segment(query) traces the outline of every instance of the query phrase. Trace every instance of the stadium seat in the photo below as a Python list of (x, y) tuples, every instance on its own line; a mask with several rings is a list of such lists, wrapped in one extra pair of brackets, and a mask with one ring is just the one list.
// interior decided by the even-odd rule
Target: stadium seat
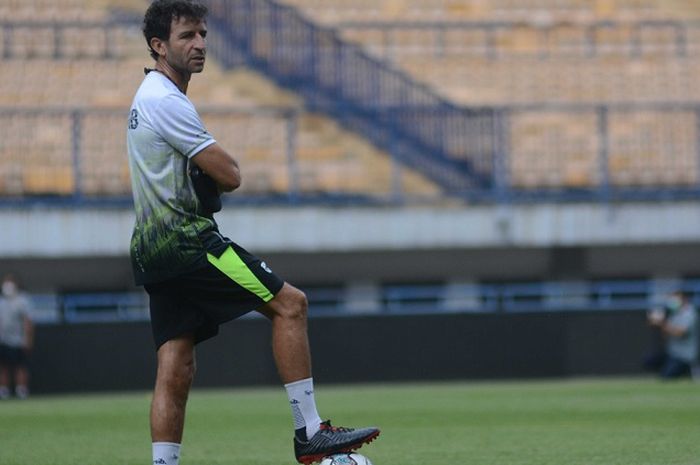
[(570, 114), (553, 111), (548, 113), (523, 111), (512, 115), (510, 122), (512, 140), (516, 142), (513, 146), (509, 163), (509, 175), (513, 184), (518, 187), (531, 188), (591, 188), (599, 182), (599, 156), (597, 144), (590, 136), (596, 129), (596, 115), (592, 113)]
[(34, 58), (46, 58), (53, 57), (55, 40), (54, 32), (53, 28), (47, 27), (18, 27), (11, 28), (12, 33), (9, 37), (9, 41), (8, 52), (14, 57), (27, 59)]
[(668, 186), (695, 185), (699, 182), (698, 173), (700, 166), (696, 155), (698, 151), (696, 129), (697, 119), (695, 113), (686, 111), (662, 112), (636, 112), (634, 113), (622, 112), (611, 114), (610, 148), (609, 161), (611, 181), (614, 185), (627, 186)]
[[(594, 105), (660, 102), (683, 104), (700, 100), (700, 88), (694, 83), (700, 70), (700, 27), (679, 30), (673, 19), (700, 14), (690, 3), (649, 0), (492, 0), (360, 0), (284, 0), (314, 21), (339, 27), (343, 38), (363, 44), (372, 55), (403, 71), (453, 103), (470, 106), (567, 105)], [(110, 25), (110, 8), (143, 10), (143, 0), (0, 0), (0, 20), (16, 23), (0, 35), (0, 50), (8, 49), (0, 67), (0, 106), (17, 109), (15, 120), (27, 120), (26, 108), (57, 107), (70, 126), (75, 107), (89, 108), (80, 120), (81, 178), (52, 187), (61, 195), (66, 186), (80, 186), (89, 195), (129, 194), (129, 183), (123, 138), (124, 114), (142, 77), (142, 67), (151, 65), (138, 25)], [(206, 80), (193, 79), (188, 94), (198, 104), (207, 125), (226, 147), (236, 147), (249, 172), (242, 191), (283, 193), (292, 187), (293, 169), (301, 175), (297, 188), (308, 192), (339, 191), (386, 195), (398, 187), (419, 194), (440, 192), (432, 182), (408, 169), (398, 179), (391, 158), (327, 118), (303, 112), (301, 98), (276, 86), (258, 74), (242, 68), (225, 71), (212, 59), (208, 65)], [(513, 112), (509, 137), (511, 181), (518, 187), (593, 187), (599, 182), (597, 117), (593, 111), (554, 114)], [(615, 114), (610, 116), (610, 154), (611, 182), (623, 185), (686, 185), (695, 182), (693, 113), (673, 113), (663, 116), (636, 115), (623, 125)], [(267, 112), (266, 107), (298, 111), (294, 135), (289, 133), (291, 121), (283, 111)], [(39, 179), (30, 180), (31, 191), (45, 191), (53, 188)], [(1, 188), (8, 193), (16, 189), (6, 174)], [(293, 143), (298, 157), (290, 164), (286, 154)], [(43, 21), (55, 21), (55, 28), (30, 24)], [(36, 168), (47, 160), (22, 161)], [(64, 140), (62, 147), (70, 154), (73, 146)], [(645, 24), (650, 18), (670, 21)], [(50, 125), (51, 118), (35, 124)], [(258, 47), (270, 46), (260, 39)]]
[(284, 3), (297, 7), (316, 20), (326, 24), (337, 24), (341, 22), (363, 21), (372, 22), (459, 21), (471, 20), (488, 21), (546, 21), (608, 19), (615, 18), (626, 19), (652, 19), (672, 16), (677, 18), (683, 17), (678, 8), (666, 6), (661, 1), (649, 0), (599, 0), (594, 2), (585, 0), (462, 0), (384, 0), (347, 2), (342, 0), (283, 0)]

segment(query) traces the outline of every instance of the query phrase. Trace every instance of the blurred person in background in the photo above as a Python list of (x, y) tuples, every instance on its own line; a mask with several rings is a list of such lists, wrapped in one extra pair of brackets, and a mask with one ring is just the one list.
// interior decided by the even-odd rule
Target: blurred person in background
[(662, 308), (656, 308), (648, 313), (648, 322), (654, 328), (658, 329), (662, 344), (645, 360), (645, 365), (648, 369), (657, 371), (661, 377), (667, 379), (690, 375), (692, 367), (697, 363), (698, 351), (698, 329), (697, 310), (684, 293), (676, 291), (667, 298)]
[(13, 275), (6, 275), (3, 279), (1, 288), (2, 294), (0, 298), (0, 399), (6, 399), (10, 397), (10, 378), (12, 373), (16, 397), (23, 399), (27, 398), (29, 394), (29, 383), (28, 358), (33, 345), (33, 325), (31, 317), (31, 304), (27, 296), (20, 292), (17, 280)]

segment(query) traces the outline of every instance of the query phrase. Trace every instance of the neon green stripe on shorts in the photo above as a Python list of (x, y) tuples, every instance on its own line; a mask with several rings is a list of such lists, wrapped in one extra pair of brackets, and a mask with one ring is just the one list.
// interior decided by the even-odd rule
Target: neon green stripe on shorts
[(232, 247), (228, 247), (226, 251), (218, 258), (208, 252), (207, 257), (209, 262), (235, 282), (244, 288), (253, 293), (265, 302), (269, 302), (274, 296), (260, 281), (237, 254)]

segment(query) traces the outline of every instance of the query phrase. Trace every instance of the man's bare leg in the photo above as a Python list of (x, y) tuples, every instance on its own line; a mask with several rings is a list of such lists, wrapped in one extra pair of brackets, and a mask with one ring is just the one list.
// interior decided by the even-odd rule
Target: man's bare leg
[(371, 441), (379, 435), (379, 430), (375, 428), (366, 428), (359, 430), (348, 428), (334, 428), (328, 423), (322, 423), (316, 408), (313, 383), (311, 376), (311, 360), (307, 328), (307, 318), (308, 302), (303, 292), (286, 283), (274, 299), (258, 310), (272, 321), (272, 344), (274, 357), (281, 378), (285, 385), (293, 415), (295, 428), (294, 447), (297, 461), (305, 464), (309, 464), (335, 452), (354, 450)]
[(258, 311), (271, 320), (272, 324), (272, 345), (275, 362), (282, 382), (286, 384), (311, 377), (311, 360), (307, 330), (307, 314), (308, 304), (305, 293), (286, 283), (275, 298), (262, 307)]
[(4, 399), (8, 398), (10, 394), (9, 387), (9, 380), (10, 382), (9, 375), (10, 371), (8, 367), (4, 365), (0, 365), (0, 399)]
[(23, 399), (28, 397), (29, 393), (29, 374), (28, 369), (24, 366), (18, 366), (15, 370), (15, 390), (17, 397)]
[(293, 414), (296, 436), (303, 439), (313, 436), (320, 428), (321, 420), (318, 414), (315, 402), (313, 383), (311, 376), (311, 360), (307, 329), (307, 314), (308, 304), (305, 293), (286, 283), (275, 297), (258, 311), (270, 319), (272, 323), (272, 343), (273, 353), (280, 377), (286, 388)]
[(158, 350), (158, 364), (156, 382), (151, 407), (150, 417), (153, 446), (154, 463), (167, 464), (177, 464), (179, 457), (179, 448), (182, 440), (184, 425), (186, 405), (196, 366), (194, 348), (194, 336), (186, 335), (166, 342)]

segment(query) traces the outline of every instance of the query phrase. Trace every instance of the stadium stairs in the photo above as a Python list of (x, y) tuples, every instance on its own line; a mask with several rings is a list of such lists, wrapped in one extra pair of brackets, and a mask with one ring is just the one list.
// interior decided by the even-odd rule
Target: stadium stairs
[(350, 3), (339, 0), (278, 0), (299, 10), (307, 20), (333, 29), (342, 40), (360, 45), (369, 56), (399, 70), (453, 104), (470, 108), (504, 108), (498, 119), (503, 158), (496, 158), (495, 166), (504, 168), (502, 175), (517, 198), (588, 198), (591, 193), (625, 198), (691, 195), (698, 181), (694, 129), (697, 119), (698, 90), (693, 77), (697, 75), (700, 28), (697, 23), (700, 7), (691, 1), (623, 0), (600, 0), (593, 2), (574, 0), (461, 0), (362, 0)]
[(498, 149), (495, 135), (497, 116), (494, 110), (471, 110), (458, 107), (405, 74), (366, 54), (362, 47), (344, 41), (334, 30), (321, 27), (309, 21), (294, 8), (269, 0), (210, 0), (210, 26), (218, 31), (212, 37), (223, 37), (211, 49), (219, 52), (218, 59), (226, 66), (236, 66), (242, 59), (250, 66), (264, 73), (281, 85), (301, 95), (310, 109), (327, 113), (349, 128), (357, 132), (399, 160), (416, 169), (438, 184), (448, 193), (463, 193), (475, 187), (488, 188), (492, 182), (494, 151)]
[[(309, 0), (210, 0), (214, 26), (224, 40), (216, 46), (226, 67), (242, 61), (304, 97), (307, 107), (326, 113), (441, 185), (446, 192), (501, 198), (504, 184), (516, 189), (519, 197), (567, 193), (567, 198), (587, 198), (589, 194), (630, 198), (692, 192), (696, 181), (692, 137), (695, 114), (688, 99), (697, 102), (697, 90), (690, 84), (696, 69), (694, 36), (678, 39), (697, 30), (682, 22), (697, 16), (687, 2), (668, 3), (643, 0), (583, 2), (575, 0), (514, 2), (385, 0), (353, 2)], [(633, 152), (617, 143), (628, 134), (644, 134), (650, 114), (655, 121), (651, 128), (671, 127), (688, 150), (674, 151), (652, 149)], [(518, 128), (527, 126), (527, 141), (519, 138)], [(435, 53), (435, 47), (450, 48), (451, 54)], [(565, 143), (551, 146), (554, 139), (563, 139)], [(607, 139), (614, 145), (600, 150)]]

